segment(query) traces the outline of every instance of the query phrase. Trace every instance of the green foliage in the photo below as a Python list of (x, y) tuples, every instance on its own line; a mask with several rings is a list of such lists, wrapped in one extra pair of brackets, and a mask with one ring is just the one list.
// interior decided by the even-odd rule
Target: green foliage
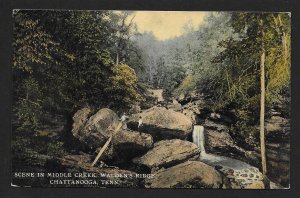
[(127, 12), (119, 14), (111, 11), (63, 11), (21, 10), (14, 13), (13, 67), (14, 95), (14, 114), (21, 129), (28, 130), (34, 130), (38, 128), (44, 113), (49, 112), (56, 114), (72, 115), (77, 109), (85, 105), (126, 109), (142, 99), (146, 90), (144, 83), (156, 88), (164, 88), (164, 98), (169, 99), (175, 94), (196, 92), (205, 94), (214, 102), (213, 109), (216, 110), (229, 108), (246, 113), (240, 119), (239, 127), (257, 123), (260, 91), (259, 86), (259, 76), (260, 52), (264, 46), (266, 53), (266, 83), (267, 109), (271, 108), (274, 104), (282, 100), (283, 93), (289, 93), (290, 71), (290, 34), (290, 16), (285, 13), (212, 13), (207, 16), (203, 25), (197, 31), (191, 30), (186, 32), (183, 36), (163, 42), (158, 41), (150, 32), (130, 38), (135, 32), (135, 26), (131, 22), (127, 23), (130, 18)]
[(24, 98), (19, 98), (14, 109), (15, 114), (20, 124), (20, 129), (23, 130), (33, 130), (38, 128), (39, 126), (42, 115), (41, 92), (38, 84), (34, 79), (30, 78), (26, 79), (22, 82), (22, 86), (20, 86), (19, 91), (20, 92), (26, 97)]
[(11, 148), (12, 146), (12, 166), (13, 170), (17, 171), (22, 170), (27, 170), (29, 171), (36, 170), (36, 168), (41, 169), (45, 168), (45, 164), (46, 164), (48, 159), (52, 157), (62, 157), (65, 152), (63, 145), (63, 143), (57, 140), (51, 140), (47, 137), (35, 136), (32, 137), (28, 135), (28, 132), (22, 134), (17, 134), (19, 135), (14, 134), (12, 143)]
[(35, 70), (34, 66), (39, 65), (45, 65), (53, 62), (52, 54), (57, 52), (58, 43), (54, 41), (52, 37), (47, 33), (43, 29), (39, 24), (39, 20), (34, 20), (29, 17), (27, 13), (19, 12), (14, 16), (14, 33), (13, 52), (14, 50), (13, 57), (13, 68), (25, 72), (31, 73)]
[(174, 66), (175, 67), (167, 68), (167, 70), (166, 75), (164, 81), (163, 93), (163, 97), (166, 99), (171, 99), (172, 95), (173, 97), (173, 92), (180, 84), (185, 77), (186, 75), (186, 70), (184, 67)]
[(183, 80), (177, 89), (175, 90), (175, 94), (178, 95), (182, 93), (184, 94), (191, 93), (195, 88), (196, 84), (195, 83), (195, 79), (194, 81), (193, 75), (189, 74), (191, 75), (187, 75)]
[(47, 145), (46, 150), (46, 154), (52, 156), (63, 156), (63, 155), (65, 152), (63, 145), (64, 145), (63, 142), (55, 141), (57, 142), (49, 142)]
[(251, 111), (248, 110), (238, 109), (234, 111), (234, 114), (237, 119), (238, 118), (237, 122), (232, 125), (231, 124), (230, 130), (229, 130), (232, 136), (237, 138), (237, 140), (240, 139), (240, 141), (252, 141), (257, 142), (259, 135), (259, 131), (256, 127), (256, 122), (255, 118), (259, 115), (254, 116), (256, 115), (251, 114)]
[(203, 25), (197, 31), (193, 33), (189, 33), (187, 36), (191, 38), (190, 42), (186, 45), (186, 49), (182, 52), (187, 56), (183, 59), (189, 63), (184, 65), (186, 65), (188, 70), (188, 76), (177, 91), (183, 93), (195, 92), (206, 93), (206, 95), (214, 95), (214, 90), (215, 84), (219, 83), (218, 79), (222, 73), (221, 69), (221, 65), (213, 62), (212, 61), (214, 57), (224, 50), (224, 47), (218, 46), (219, 42), (230, 37), (231, 36), (235, 37), (237, 35), (234, 34), (229, 22), (230, 20), (230, 15), (227, 13), (211, 13), (206, 17)]
[[(245, 46), (246, 50), (241, 51), (241, 59), (248, 57), (252, 57), (252, 63), (246, 65), (249, 67), (253, 67), (252, 75), (256, 75), (259, 74), (259, 67), (258, 67), (261, 49), (263, 45), (266, 51), (266, 65), (267, 103), (269, 106), (273, 104), (281, 91), (289, 86), (290, 78), (290, 18), (287, 13), (267, 13), (259, 14), (249, 13), (237, 14), (233, 14), (232, 24), (236, 31), (240, 33), (247, 31), (240, 41), (237, 41), (238, 45)], [(255, 93), (259, 95), (259, 92)]]
[[(175, 94), (194, 92), (203, 93), (214, 102), (212, 109), (214, 111), (230, 109), (235, 111), (238, 119), (237, 123), (232, 128), (233, 133), (240, 134), (245, 137), (253, 134), (255, 130), (251, 126), (258, 124), (260, 104), (260, 59), (262, 48), (266, 50), (266, 110), (269, 110), (276, 103), (282, 102), (282, 96), (289, 92), (290, 78), (290, 16), (286, 13), (238, 13), (218, 13), (210, 14), (205, 20), (204, 25), (197, 31), (198, 39), (194, 40), (189, 46), (190, 51), (186, 52), (191, 60), (189, 67), (188, 74), (176, 90)], [(190, 47), (193, 45), (199, 46), (196, 48)]]
[(113, 44), (111, 40), (106, 38), (111, 34), (110, 24), (103, 18), (109, 16), (109, 12), (103, 12), (83, 11), (81, 12), (72, 11), (68, 12), (58, 12), (50, 13), (53, 15), (46, 15), (46, 17), (57, 17), (57, 18), (52, 25), (56, 25), (57, 21), (63, 21), (58, 30), (50, 30), (61, 44), (63, 46), (74, 55), (74, 61), (68, 61), (62, 60), (62, 67), (59, 68), (59, 75), (54, 70), (56, 77), (54, 82), (55, 88), (59, 90), (57, 94), (61, 100), (56, 102), (63, 106), (63, 110), (69, 113), (85, 104), (95, 105), (97, 106), (104, 105), (105, 97), (104, 88), (109, 85), (108, 79), (112, 73), (111, 69), (113, 62), (110, 50)]
[(238, 137), (250, 139), (257, 139), (255, 140), (259, 139), (257, 138), (259, 134), (259, 130), (254, 127), (253, 125), (249, 125), (248, 122), (248, 121), (238, 121), (233, 125), (232, 125), (230, 129), (230, 132), (234, 137)]
[[(190, 57), (191, 61), (189, 74), (177, 89), (177, 93), (187, 93), (195, 90), (200, 93), (204, 93), (214, 101), (214, 110), (222, 109), (227, 107), (248, 110), (251, 115), (259, 115), (254, 113), (259, 109), (259, 98), (260, 92), (259, 75), (260, 53), (262, 44), (266, 49), (266, 66), (267, 108), (271, 107), (272, 104), (280, 99), (280, 96), (284, 90), (288, 89), (290, 78), (290, 18), (287, 13), (215, 13), (209, 15), (202, 26), (197, 33), (199, 38), (201, 38), (201, 42), (196, 40), (193, 44), (198, 43), (198, 48), (194, 49), (189, 46), (192, 53), (188, 53)], [(263, 27), (263, 33), (261, 28)]]
[[(256, 13), (233, 13), (231, 20), (231, 24), (235, 32), (239, 34), (238, 38), (230, 38), (219, 43), (219, 46), (225, 49), (214, 58), (213, 63), (222, 65), (221, 71), (223, 75), (219, 75), (219, 82), (215, 83), (213, 88), (214, 92), (212, 96), (218, 108), (223, 108), (227, 106), (232, 106), (238, 109), (248, 110), (248, 114), (258, 118), (260, 87), (259, 81), (260, 71), (260, 57), (262, 46), (266, 48), (266, 81), (267, 89), (266, 101), (267, 109), (271, 107), (280, 97), (280, 93), (289, 86), (290, 76), (290, 68), (289, 51), (284, 52), (282, 41), (282, 32), (278, 31), (278, 24), (274, 23), (274, 18), (279, 17), (279, 14), (269, 13), (260, 14)], [(287, 14), (282, 14), (286, 21), (285, 27), (288, 28), (289, 24)], [(286, 37), (287, 45), (289, 49), (289, 39)], [(289, 30), (286, 30), (285, 35), (288, 37)]]
[(121, 109), (127, 109), (133, 104), (141, 100), (141, 97), (137, 90), (137, 86), (136, 85), (137, 81), (137, 77), (135, 72), (132, 68), (127, 65), (123, 64), (119, 64), (119, 65), (114, 66), (113, 71), (114, 75), (111, 78), (111, 86), (106, 90), (109, 94), (109, 98), (112, 102), (112, 106), (116, 108), (117, 107)]
[[(79, 108), (85, 105), (89, 105), (99, 107), (120, 104), (120, 106), (126, 106), (139, 100), (140, 95), (136, 93), (137, 78), (133, 69), (123, 66), (114, 66), (116, 52), (122, 61), (134, 48), (132, 43), (129, 39), (133, 26), (126, 25), (127, 14), (119, 14), (109, 11), (60, 11), (28, 10), (19, 10), (14, 13), (13, 69), (14, 91), (14, 111), (19, 124), (22, 129), (36, 129), (41, 121), (43, 113), (49, 112), (52, 114), (71, 115)], [(112, 97), (111, 94), (117, 94)], [(113, 85), (112, 89), (109, 88)]]

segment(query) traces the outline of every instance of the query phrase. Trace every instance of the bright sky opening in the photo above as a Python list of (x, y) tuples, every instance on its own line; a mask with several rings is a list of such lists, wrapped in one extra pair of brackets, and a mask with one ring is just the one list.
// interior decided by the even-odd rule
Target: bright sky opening
[(138, 11), (133, 13), (135, 16), (134, 21), (137, 25), (138, 30), (140, 33), (147, 32), (153, 32), (154, 36), (159, 40), (164, 40), (176, 37), (184, 34), (185, 30), (186, 24), (189, 24), (189, 27), (196, 29), (203, 23), (204, 19), (208, 12), (174, 11)]

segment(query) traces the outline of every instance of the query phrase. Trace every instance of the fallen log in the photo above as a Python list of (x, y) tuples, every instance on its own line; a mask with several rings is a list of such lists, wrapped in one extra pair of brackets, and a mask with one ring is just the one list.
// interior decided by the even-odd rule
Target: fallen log
[[(97, 155), (91, 166), (93, 167), (97, 162), (107, 148), (112, 139), (112, 134), (107, 141), (101, 149)], [(114, 132), (114, 134), (118, 132), (122, 126), (122, 121), (117, 127)]]

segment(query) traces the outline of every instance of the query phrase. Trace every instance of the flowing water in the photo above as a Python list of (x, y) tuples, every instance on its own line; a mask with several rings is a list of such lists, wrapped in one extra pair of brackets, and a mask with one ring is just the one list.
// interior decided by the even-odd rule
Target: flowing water
[[(262, 180), (262, 175), (258, 168), (252, 166), (242, 161), (227, 157), (213, 154), (206, 153), (205, 148), (205, 140), (204, 127), (199, 125), (195, 125), (194, 127), (193, 134), (193, 143), (194, 143), (199, 147), (200, 151), (201, 151), (199, 160), (209, 165), (213, 166), (217, 166), (222, 167), (218, 170), (226, 174), (228, 178), (233, 178), (237, 181), (240, 181), (241, 185), (246, 185), (252, 183), (256, 181)], [(283, 188), (273, 182), (270, 182), (270, 189), (274, 189)], [(229, 176), (228, 173), (232, 173)]]
[(194, 127), (193, 134), (193, 143), (195, 143), (199, 148), (201, 152), (200, 155), (200, 161), (204, 162), (207, 164), (211, 165), (216, 166), (216, 165), (228, 168), (237, 169), (243, 169), (252, 167), (252, 166), (242, 161), (223, 156), (212, 154), (210, 154), (206, 153), (205, 148), (205, 142), (204, 131), (204, 127), (199, 125), (195, 125)]
[(193, 134), (193, 143), (195, 143), (199, 148), (201, 152), (200, 153), (200, 157), (199, 159), (200, 161), (212, 166), (218, 166), (219, 171), (223, 172), (229, 178), (240, 183), (241, 186), (245, 186), (254, 182), (262, 180), (262, 175), (258, 168), (252, 166), (242, 161), (223, 156), (212, 154), (206, 153), (205, 148), (205, 142), (204, 127), (199, 125), (195, 125), (194, 127)]

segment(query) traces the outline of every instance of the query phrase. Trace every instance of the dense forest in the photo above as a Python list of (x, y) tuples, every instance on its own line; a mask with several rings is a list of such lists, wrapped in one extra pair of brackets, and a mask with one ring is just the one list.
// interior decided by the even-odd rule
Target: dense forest
[[(15, 10), (13, 14), (14, 23), (13, 38), (13, 129), (13, 154), (15, 158), (23, 159), (21, 151), (33, 144), (40, 145), (44, 140), (27, 140), (23, 137), (35, 138), (45, 130), (45, 126), (51, 125), (54, 120), (64, 123), (64, 130), (70, 130), (73, 115), (80, 109), (86, 107), (99, 108), (110, 108), (120, 116), (124, 112), (128, 113), (134, 107), (149, 102), (148, 89), (162, 89), (166, 103), (177, 100), (183, 105), (195, 97), (201, 97), (208, 101), (212, 113), (228, 112), (236, 119), (230, 125), (230, 132), (235, 138), (245, 139), (249, 138), (257, 144), (263, 141), (260, 136), (263, 129), (257, 130), (258, 126), (271, 116), (272, 111), (279, 107), (287, 109), (282, 116), (289, 119), (290, 89), (290, 54), (291, 18), (288, 13), (268, 13), (210, 12), (205, 18), (203, 23), (196, 28), (187, 23), (184, 28), (185, 32), (183, 35), (165, 40), (158, 40), (152, 32), (139, 33), (133, 19), (135, 12), (94, 11), (73, 11)], [(64, 133), (63, 137), (46, 144), (45, 154), (50, 152), (55, 153), (70, 152), (70, 137)]]

